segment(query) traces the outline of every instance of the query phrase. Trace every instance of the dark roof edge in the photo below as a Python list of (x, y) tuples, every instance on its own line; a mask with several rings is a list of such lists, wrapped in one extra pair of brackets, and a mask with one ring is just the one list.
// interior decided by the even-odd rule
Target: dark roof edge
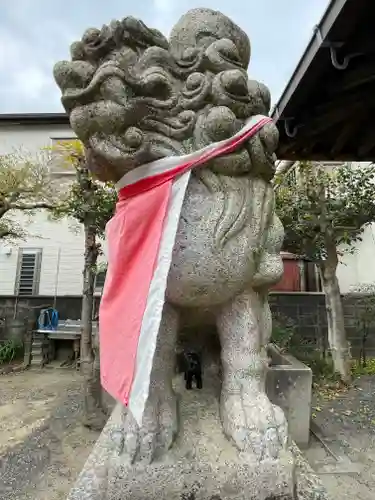
[[(297, 87), (307, 70), (330, 30), (347, 1), (348, 0), (331, 0), (324, 13), (319, 23), (317, 24), (313, 35), (293, 73), (282, 94), (272, 111), (271, 116), (277, 122)], [(321, 38), (317, 36), (317, 31), (320, 31)]]
[(47, 125), (52, 124), (69, 124), (69, 118), (66, 113), (60, 112), (62, 113), (20, 113), (4, 114), (0, 114), (0, 125), (15, 125), (38, 124), (43, 124)]

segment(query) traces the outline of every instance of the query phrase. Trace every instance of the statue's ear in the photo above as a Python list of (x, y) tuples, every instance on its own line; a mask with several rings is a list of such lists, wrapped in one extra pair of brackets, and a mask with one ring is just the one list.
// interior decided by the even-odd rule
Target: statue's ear
[(271, 95), (269, 90), (267, 86), (260, 82), (256, 80), (250, 79), (248, 82), (248, 90), (249, 94), (252, 98), (254, 105), (253, 114), (257, 114), (268, 115), (270, 110), (271, 102)]
[(270, 91), (266, 85), (260, 82), (258, 82), (258, 84), (260, 96), (262, 100), (265, 107), (265, 112), (264, 114), (268, 115), (270, 110), (271, 104), (271, 95)]

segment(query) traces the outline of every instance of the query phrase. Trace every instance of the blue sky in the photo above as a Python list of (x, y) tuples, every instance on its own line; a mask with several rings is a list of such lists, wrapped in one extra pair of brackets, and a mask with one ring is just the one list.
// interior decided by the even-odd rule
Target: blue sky
[(319, 21), (329, 1), (323, 0), (144, 0), (0, 0), (0, 113), (55, 112), (62, 111), (59, 92), (52, 78), (52, 68), (55, 61), (68, 58), (69, 43), (80, 38), (86, 28), (93, 26), (97, 28), (113, 19), (120, 19), (128, 15), (140, 18), (151, 27), (157, 28), (167, 35), (172, 26), (184, 12), (191, 8), (204, 6), (219, 10), (229, 16), (247, 32), (252, 44), (252, 57), (248, 74), (270, 86), (274, 104), (287, 83), (311, 36), (314, 25)]

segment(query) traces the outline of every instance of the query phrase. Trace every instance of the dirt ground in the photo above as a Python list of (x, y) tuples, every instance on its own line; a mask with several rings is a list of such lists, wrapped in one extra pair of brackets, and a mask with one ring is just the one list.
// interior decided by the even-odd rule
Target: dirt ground
[[(0, 500), (65, 500), (97, 438), (99, 433), (84, 428), (80, 423), (80, 374), (74, 370), (54, 368), (37, 371), (29, 371), (0, 376)], [(303, 452), (327, 489), (331, 500), (373, 500), (375, 488), (375, 377), (363, 377), (355, 382), (355, 386), (344, 392), (329, 390), (321, 392), (313, 404), (313, 432), (309, 449)]]
[(312, 429), (315, 434), (312, 435), (309, 449), (305, 451), (305, 455), (325, 486), (332, 499), (349, 500), (374, 500), (375, 494), (375, 376), (363, 376), (355, 381), (354, 386), (344, 392), (333, 390), (324, 390), (315, 398), (312, 410), (313, 422)]
[(79, 419), (80, 407), (80, 374), (72, 369), (45, 369), (40, 371), (31, 371), (0, 376), (0, 500), (66, 500), (67, 494), (83, 466), (98, 436), (98, 432), (90, 431), (82, 426)]

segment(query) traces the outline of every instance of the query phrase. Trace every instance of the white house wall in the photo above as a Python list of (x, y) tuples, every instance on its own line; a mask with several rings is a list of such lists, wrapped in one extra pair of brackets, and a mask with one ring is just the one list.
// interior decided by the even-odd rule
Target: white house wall
[(41, 148), (52, 145), (52, 139), (69, 139), (75, 136), (75, 135), (68, 125), (52, 125), (48, 126), (44, 125), (34, 125), (30, 124), (26, 126), (22, 125), (2, 126), (0, 128), (0, 154), (4, 154), (12, 152), (14, 150), (23, 150), (32, 154), (34, 154), (41, 150)]
[[(15, 291), (18, 257), (18, 248), (42, 248), (41, 268), (39, 290), (39, 295), (53, 296), (57, 291), (57, 295), (80, 295), (82, 291), (83, 245), (83, 234), (79, 226), (72, 221), (65, 220), (56, 222), (49, 221), (48, 214), (43, 211), (39, 211), (31, 218), (18, 213), (14, 217), (27, 230), (30, 237), (25, 241), (20, 241), (15, 245), (1, 245), (0, 252), (0, 295), (13, 295)], [(49, 126), (30, 125), (24, 126), (0, 127), (0, 154), (9, 153), (15, 150), (21, 150), (26, 153), (32, 155), (38, 152), (41, 148), (52, 145), (52, 139), (69, 139), (75, 136), (68, 126)], [(73, 225), (79, 231), (72, 231)], [(58, 256), (60, 248), (60, 264)]]
[[(353, 288), (366, 284), (375, 284), (375, 266), (373, 265), (375, 253), (375, 223), (366, 227), (362, 235), (362, 241), (357, 243), (354, 254), (344, 254), (339, 265), (337, 272), (340, 286), (342, 293), (347, 293)], [(355, 169), (370, 165), (370, 162), (351, 162), (351, 168)]]
[(16, 245), (7, 245), (0, 254), (1, 295), (11, 295), (15, 293), (15, 287), (18, 259), (18, 248), (41, 248), (42, 252), (39, 291), (39, 295), (54, 295), (56, 290), (58, 295), (79, 295), (82, 290), (83, 244), (83, 236), (82, 231), (77, 225), (78, 231), (72, 231), (72, 224), (67, 220), (55, 222), (50, 221), (46, 212), (40, 211), (31, 217), (18, 215), (16, 221), (27, 229), (28, 235), (27, 241), (21, 241)]
[(367, 227), (366, 227), (362, 236), (363, 240), (357, 243), (355, 253), (353, 254), (345, 254), (341, 259), (338, 269), (338, 277), (340, 286), (342, 293), (348, 293), (353, 287), (357, 287), (364, 284), (375, 284), (375, 267), (374, 263), (375, 253), (375, 225), (373, 224)]

